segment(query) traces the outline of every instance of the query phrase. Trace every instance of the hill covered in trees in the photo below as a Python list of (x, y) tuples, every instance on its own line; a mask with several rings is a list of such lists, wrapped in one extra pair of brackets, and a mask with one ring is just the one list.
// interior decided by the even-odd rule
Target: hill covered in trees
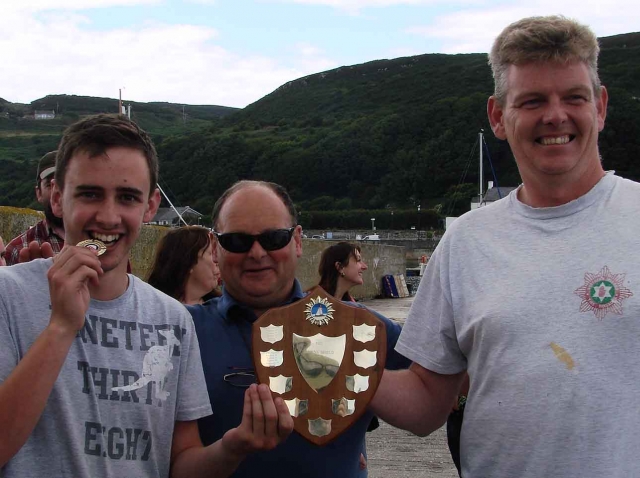
[[(424, 211), (435, 206), (441, 213), (457, 213), (465, 211), (477, 185), (477, 152), (474, 148), (478, 132), (484, 128), (493, 167), (500, 185), (513, 186), (521, 182), (507, 143), (493, 138), (486, 116), (486, 101), (492, 90), (492, 80), (486, 54), (445, 55), (429, 54), (342, 67), (291, 81), (248, 107), (214, 119), (202, 119), (201, 128), (185, 132), (178, 129), (181, 113), (174, 127), (155, 134), (161, 161), (160, 183), (174, 201), (208, 214), (215, 200), (235, 180), (248, 178), (273, 180), (286, 186), (301, 209), (307, 228), (313, 224), (313, 211), (346, 210), (363, 209), (388, 211), (414, 210), (419, 203)], [(600, 75), (610, 94), (607, 124), (599, 139), (605, 168), (640, 181), (640, 33), (601, 38)], [(4, 159), (5, 138), (0, 136), (0, 168)], [(4, 187), (0, 190), (0, 204), (6, 204), (6, 194)], [(362, 214), (363, 227), (369, 226), (369, 214)], [(375, 223), (383, 228), (389, 216)], [(487, 160), (484, 171), (491, 171)]]
[[(47, 152), (56, 149), (64, 128), (73, 123), (83, 116), (101, 113), (116, 113), (118, 109), (118, 99), (68, 95), (50, 95), (27, 104), (11, 103), (0, 97), (0, 205), (7, 205), (25, 207), (37, 207), (33, 191), (35, 174), (38, 159)], [(157, 145), (166, 137), (187, 132), (196, 131), (210, 125), (212, 120), (218, 119), (237, 111), (235, 107), (186, 105), (158, 102), (146, 103), (123, 101), (124, 106), (131, 105), (131, 118), (152, 135)], [(34, 120), (35, 111), (55, 112), (55, 119), (45, 120)]]

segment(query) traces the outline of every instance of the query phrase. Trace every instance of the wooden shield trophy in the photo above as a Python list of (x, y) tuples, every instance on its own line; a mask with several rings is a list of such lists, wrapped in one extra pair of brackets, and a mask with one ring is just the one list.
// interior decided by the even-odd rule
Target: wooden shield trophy
[(323, 445), (331, 441), (351, 426), (365, 411), (368, 404), (373, 397), (381, 379), (386, 358), (386, 327), (373, 313), (363, 308), (347, 305), (331, 296), (318, 286), (311, 290), (306, 297), (290, 305), (269, 310), (254, 323), (252, 335), (252, 353), (257, 377), (260, 383), (268, 384), (273, 394), (282, 396), (294, 420), (294, 429), (314, 444)]

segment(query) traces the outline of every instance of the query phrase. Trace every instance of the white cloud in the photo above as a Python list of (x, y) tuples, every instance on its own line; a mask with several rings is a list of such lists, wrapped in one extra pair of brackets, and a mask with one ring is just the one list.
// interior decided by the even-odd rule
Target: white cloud
[(296, 48), (300, 54), (307, 57), (312, 56), (317, 56), (323, 54), (323, 51), (319, 48), (313, 45), (306, 43), (297, 43)]
[(89, 9), (110, 7), (123, 6), (148, 5), (161, 3), (163, 0), (21, 0), (17, 1), (5, 0), (0, 6), (0, 18), (2, 18), (1, 14), (9, 12), (33, 12), (51, 10), (85, 10)]
[(444, 0), (288, 0), (288, 2), (293, 3), (316, 5), (323, 5), (348, 10), (360, 9), (372, 7), (384, 7), (402, 5), (422, 5), (438, 3), (442, 3)]
[[(378, 8), (398, 6), (409, 6), (428, 5), (445, 4), (450, 3), (450, 0), (278, 0), (283, 2), (310, 5), (328, 6), (340, 10), (349, 14), (355, 15), (359, 14), (361, 10), (369, 8)], [(477, 0), (462, 0), (466, 4), (470, 4)]]
[(0, 77), (0, 92), (7, 101), (27, 103), (45, 95), (62, 93), (95, 96), (117, 97), (119, 88), (124, 87), (123, 98), (139, 101), (166, 101), (191, 104), (215, 104), (242, 107), (257, 100), (288, 81), (334, 65), (316, 48), (306, 44), (298, 48), (294, 57), (285, 64), (264, 56), (239, 56), (215, 44), (216, 30), (208, 27), (186, 25), (146, 24), (139, 27), (104, 31), (94, 31), (88, 18), (77, 14), (49, 13), (36, 17), (14, 11), (8, 23), (3, 20), (0, 30), (0, 63), (3, 67), (3, 73)]
[[(221, 46), (218, 30), (211, 27), (147, 22), (133, 27), (108, 29), (94, 27), (84, 8), (162, 3), (167, 0), (38, 0), (18, 1), (0, 0), (0, 96), (12, 102), (29, 102), (48, 94), (62, 93), (83, 95), (117, 97), (118, 89), (125, 86), (124, 97), (137, 101), (165, 101), (196, 104), (216, 104), (242, 107), (257, 100), (288, 81), (342, 65), (341, 52), (326, 52), (320, 43), (314, 45), (293, 37), (288, 48), (280, 49), (278, 57), (236, 53)], [(560, 9), (553, 0), (541, 0), (539, 5), (508, 3), (504, 0), (495, 0), (484, 8), (477, 6), (434, 17), (423, 25), (416, 25), (406, 30), (410, 40), (402, 46), (384, 44), (378, 51), (391, 58), (437, 51), (451, 53), (488, 51), (494, 38), (505, 25), (521, 17), (536, 14), (561, 13), (591, 25), (596, 33), (601, 36), (636, 30), (640, 4), (626, 0), (611, 0), (605, 7), (600, 0), (566, 0)], [(435, 2), (440, 0), (265, 0), (321, 4), (344, 8), (359, 8)], [(427, 7), (423, 18), (429, 18)], [(355, 58), (354, 63), (367, 60)], [(104, 15), (112, 14), (105, 8)]]
[[(306, 72), (303, 76), (309, 74), (319, 72), (338, 67), (338, 65), (336, 61), (326, 56), (325, 52), (320, 48), (311, 44), (302, 42), (295, 45), (292, 50), (294, 63), (302, 70)], [(288, 79), (292, 80), (300, 76)]]
[(202, 5), (208, 6), (217, 4), (217, 0), (182, 0), (186, 3), (188, 3)]
[(414, 56), (424, 54), (429, 52), (419, 50), (418, 48), (412, 47), (398, 47), (397, 48), (393, 48), (388, 51), (387, 58), (391, 59), (395, 58), (404, 57)]
[[(528, 16), (560, 14), (577, 20), (590, 26), (598, 36), (606, 36), (626, 32), (638, 31), (637, 19), (640, 14), (640, 4), (634, 0), (612, 0), (605, 5), (598, 0), (566, 0), (560, 5), (555, 0), (539, 0), (534, 6), (531, 2), (517, 4), (513, 2), (501, 4), (494, 3), (481, 9), (468, 9), (436, 17), (430, 24), (410, 27), (405, 32), (434, 40), (438, 40), (442, 43), (441, 53), (453, 53), (488, 52), (494, 39), (504, 27), (517, 20)], [(626, 12), (622, 16), (619, 12)]]

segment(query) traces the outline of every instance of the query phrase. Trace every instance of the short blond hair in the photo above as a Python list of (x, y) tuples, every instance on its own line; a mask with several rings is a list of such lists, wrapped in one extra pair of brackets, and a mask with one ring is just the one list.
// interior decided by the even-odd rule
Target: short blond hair
[(599, 50), (597, 38), (590, 28), (575, 21), (562, 16), (536, 16), (522, 19), (507, 26), (495, 40), (489, 56), (489, 63), (492, 69), (495, 87), (494, 94), (500, 104), (504, 104), (507, 91), (507, 72), (509, 65), (520, 65), (533, 62), (548, 62), (569, 63), (579, 61), (583, 62), (587, 65), (595, 95), (600, 96), (601, 84), (598, 76), (597, 65)]

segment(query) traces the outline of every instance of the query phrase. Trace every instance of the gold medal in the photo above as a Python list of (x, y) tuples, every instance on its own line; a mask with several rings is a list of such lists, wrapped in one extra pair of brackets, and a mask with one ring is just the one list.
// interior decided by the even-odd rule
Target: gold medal
[(105, 253), (107, 248), (103, 242), (95, 239), (87, 239), (89, 240), (84, 240), (78, 243), (77, 246), (87, 248), (96, 251), (98, 256), (99, 256)]

